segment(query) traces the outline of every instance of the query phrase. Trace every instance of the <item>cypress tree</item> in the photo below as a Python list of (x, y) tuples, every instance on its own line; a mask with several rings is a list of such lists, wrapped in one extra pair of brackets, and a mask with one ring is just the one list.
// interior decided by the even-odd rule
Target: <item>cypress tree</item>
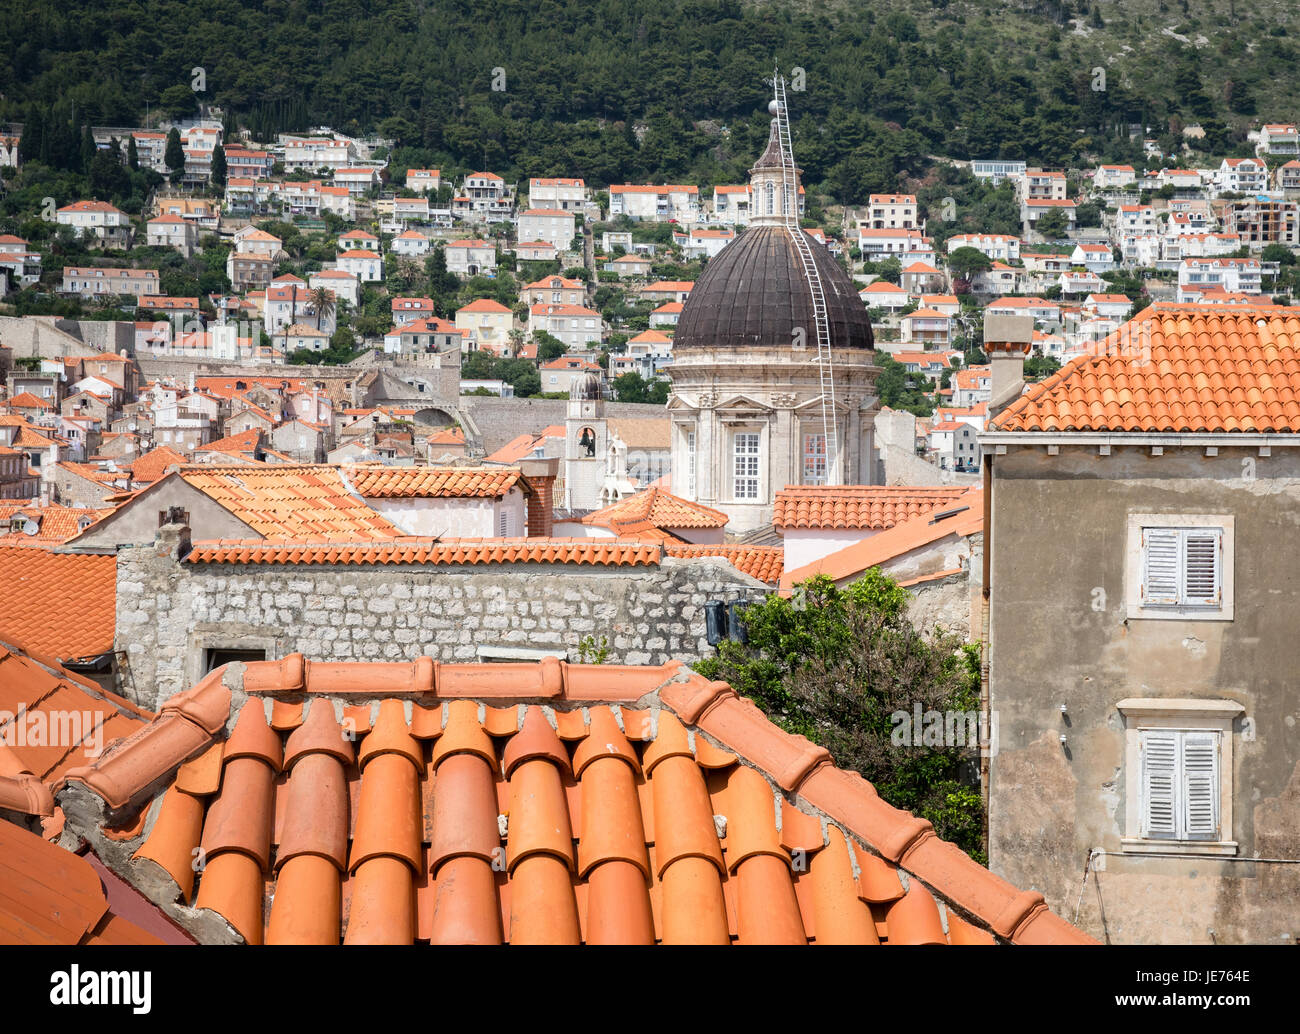
[(224, 186), (227, 175), (227, 166), (223, 146), (219, 144), (214, 148), (211, 166), (211, 181), (218, 186)]
[(179, 182), (184, 172), (185, 158), (178, 129), (173, 126), (168, 132), (164, 158), (171, 180), (174, 184)]

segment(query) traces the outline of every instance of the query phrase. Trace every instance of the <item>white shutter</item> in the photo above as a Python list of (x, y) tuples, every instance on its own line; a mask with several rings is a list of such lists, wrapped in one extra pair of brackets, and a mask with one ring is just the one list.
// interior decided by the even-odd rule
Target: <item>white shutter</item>
[(1142, 605), (1173, 605), (1178, 604), (1180, 563), (1180, 537), (1178, 531), (1171, 529), (1144, 528), (1142, 532), (1143, 574), (1140, 590)]
[(1174, 732), (1144, 731), (1141, 738), (1142, 762), (1141, 802), (1142, 836), (1150, 838), (1176, 838), (1177, 828), (1174, 797), (1176, 780), (1178, 752), (1178, 734)]
[(1218, 769), (1219, 735), (1211, 732), (1188, 732), (1183, 734), (1182, 794), (1184, 803), (1183, 816), (1184, 837), (1188, 839), (1215, 839), (1218, 835), (1219, 788)]
[(1189, 605), (1201, 605), (1216, 606), (1221, 603), (1221, 567), (1222, 533), (1219, 529), (1199, 530), (1185, 532), (1183, 576), (1184, 589), (1182, 602)]

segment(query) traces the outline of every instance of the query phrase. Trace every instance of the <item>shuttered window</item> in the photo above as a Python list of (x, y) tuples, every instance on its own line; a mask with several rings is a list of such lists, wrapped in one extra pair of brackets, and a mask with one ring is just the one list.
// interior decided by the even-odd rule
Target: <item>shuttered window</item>
[(1141, 734), (1142, 769), (1141, 794), (1142, 836), (1151, 839), (1189, 840), (1219, 840), (1219, 775), (1220, 733), (1215, 730), (1143, 730)]
[(1219, 607), (1222, 602), (1223, 534), (1222, 528), (1169, 528), (1143, 527), (1142, 532), (1142, 559), (1141, 604), (1145, 607), (1174, 606)]

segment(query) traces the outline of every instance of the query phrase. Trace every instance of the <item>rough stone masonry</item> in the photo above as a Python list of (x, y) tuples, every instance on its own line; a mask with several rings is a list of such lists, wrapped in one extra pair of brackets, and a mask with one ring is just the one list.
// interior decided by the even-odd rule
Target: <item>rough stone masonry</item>
[(408, 661), (425, 654), (445, 663), (532, 658), (546, 652), (577, 662), (584, 638), (607, 648), (606, 664), (656, 665), (677, 657), (689, 663), (713, 652), (706, 639), (704, 603), (711, 601), (760, 600), (771, 589), (718, 558), (664, 559), (659, 565), (624, 567), (533, 563), (481, 565), (193, 564), (177, 558), (189, 552), (186, 529), (166, 525), (153, 545), (121, 548), (118, 554), (116, 647), (121, 658), (120, 691), (143, 706), (154, 708), (197, 681), (209, 669), (213, 651), (262, 651), (270, 659), (296, 652), (321, 661)]

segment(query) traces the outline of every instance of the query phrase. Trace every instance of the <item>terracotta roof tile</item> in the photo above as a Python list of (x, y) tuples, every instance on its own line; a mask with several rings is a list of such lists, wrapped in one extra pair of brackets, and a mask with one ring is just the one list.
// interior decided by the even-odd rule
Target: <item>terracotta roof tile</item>
[(695, 544), (668, 544), (665, 548), (666, 555), (679, 558), (721, 557), (727, 560), (739, 571), (773, 586), (779, 582), (784, 563), (784, 548), (779, 546)]
[(1250, 309), (1159, 305), (1146, 309), (1097, 346), (1098, 355), (1080, 356), (1038, 384), (994, 418), (992, 431), (1235, 432), (1274, 433), (1300, 431), (1300, 314), (1293, 308), (1267, 306)]
[(942, 486), (930, 487), (855, 486), (789, 486), (777, 492), (774, 502), (773, 524), (778, 528), (853, 529), (883, 531), (922, 513), (944, 508), (965, 491), (963, 487)]
[(601, 539), (458, 539), (438, 540), (401, 537), (386, 541), (358, 542), (320, 536), (280, 542), (260, 540), (215, 540), (196, 543), (187, 560), (192, 563), (275, 564), (395, 564), (470, 565), (498, 563), (546, 563), (632, 566), (659, 564), (663, 549), (655, 543)]
[[(834, 769), (824, 751), (779, 729), (722, 683), (709, 683), (676, 663), (657, 668), (567, 665), (555, 660), (529, 665), (326, 664), (294, 657), (250, 664), (226, 691), (223, 669), (168, 705), (145, 732), (81, 774), (87, 789), (108, 792), (118, 815), (137, 814), (182, 761), (221, 741), (230, 710), (241, 708), (234, 738), (265, 746), (224, 759), (220, 792), (204, 797), (172, 785), (135, 861), (175, 875), (158, 899), (189, 902), (191, 875), (180, 869), (197, 846), (205, 849), (194, 903), (250, 943), (626, 943), (853, 943), (1088, 942), (1088, 938), (1045, 910), (1040, 895), (1020, 892), (935, 837), (928, 823), (883, 803), (864, 779)], [(380, 702), (373, 728), (360, 743), (360, 766), (339, 754), (335, 708), (350, 690)], [(266, 725), (265, 699), (308, 696), (307, 718), (291, 733)], [(520, 723), (518, 707), (486, 708), (466, 690), (511, 687), (529, 704)], [(286, 779), (267, 759), (271, 738), (282, 744), (291, 767)], [(168, 740), (176, 723), (191, 729), (208, 726), (203, 743)], [(190, 913), (165, 905), (173, 917), (208, 936), (225, 927), (195, 923)], [(612, 702), (655, 699), (658, 708), (622, 710)], [(536, 700), (551, 698), (562, 737)], [(76, 828), (93, 842), (104, 829)], [(598, 683), (605, 699), (582, 696)]]
[(175, 474), (225, 508), (266, 539), (283, 540), (312, 536), (350, 537), (353, 541), (392, 539), (400, 531), (353, 492), (337, 468), (326, 466), (282, 466), (224, 467), (190, 466)]
[(112, 650), (116, 623), (116, 556), (109, 555), (58, 553), (39, 546), (0, 545), (0, 583), (7, 589), (0, 597), (0, 636), (10, 637), (36, 653), (65, 660), (95, 657)]
[[(825, 574), (837, 582), (852, 577), (875, 566), (951, 535), (969, 536), (983, 529), (983, 493), (981, 489), (965, 486), (944, 505), (910, 518), (888, 529), (835, 551), (811, 563), (781, 574), (780, 585), (783, 592), (816, 574)], [(937, 519), (941, 513), (948, 516)]]
[[(0, 503), (0, 543), (7, 545), (34, 545), (51, 546), (61, 544), (81, 533), (85, 521), (93, 522), (106, 514), (109, 510), (67, 507), (56, 504), (42, 506), (34, 501), (30, 503), (7, 501)], [(12, 531), (7, 524), (13, 516), (20, 513), (33, 520), (37, 526), (36, 534), (30, 535), (25, 531)]]
[(344, 475), (358, 494), (367, 498), (437, 498), (502, 497), (521, 480), (521, 472), (517, 469), (498, 467), (410, 467), (355, 466), (344, 468)]
[(622, 524), (646, 521), (658, 528), (713, 529), (725, 527), (729, 519), (725, 513), (676, 496), (661, 488), (652, 487), (595, 511), (583, 518), (583, 524), (610, 528), (617, 531)]

